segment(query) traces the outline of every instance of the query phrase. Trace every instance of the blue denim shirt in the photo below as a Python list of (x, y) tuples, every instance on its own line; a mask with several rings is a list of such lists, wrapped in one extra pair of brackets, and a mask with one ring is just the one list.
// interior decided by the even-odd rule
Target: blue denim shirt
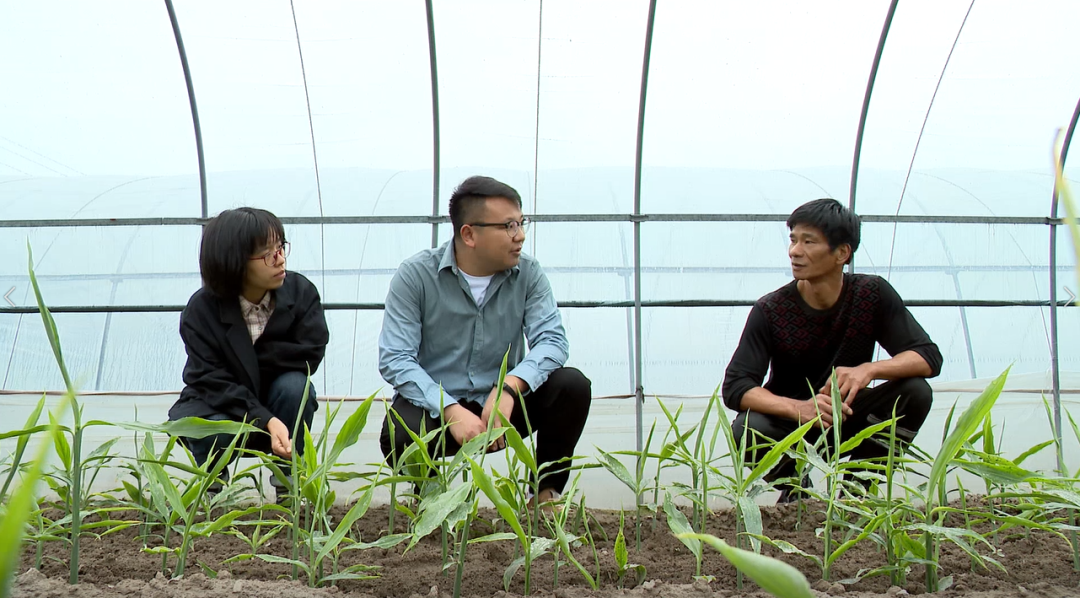
[[(451, 241), (438, 248), (422, 251), (402, 263), (393, 277), (385, 303), (384, 321), (379, 339), (379, 369), (383, 378), (408, 400), (438, 418), (442, 407), (462, 401), (472, 401), (482, 405), (496, 382), (503, 357), (509, 347), (507, 373), (523, 379), (531, 390), (540, 387), (552, 372), (564, 365), (568, 357), (568, 344), (559, 312), (548, 281), (538, 262), (530, 256), (521, 253), (519, 265), (492, 276), (483, 304), (477, 305), (466, 281), (458, 269)], [(526, 355), (525, 338), (530, 348)]]

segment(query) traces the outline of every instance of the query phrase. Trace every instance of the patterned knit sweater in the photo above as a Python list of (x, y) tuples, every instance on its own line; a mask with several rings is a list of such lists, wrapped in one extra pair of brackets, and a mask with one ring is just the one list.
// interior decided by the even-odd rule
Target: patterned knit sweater
[(725, 404), (738, 412), (744, 393), (761, 385), (768, 372), (770, 377), (763, 387), (779, 396), (796, 399), (810, 399), (814, 390), (824, 386), (834, 367), (853, 367), (872, 360), (876, 343), (892, 356), (911, 350), (922, 356), (932, 370), (932, 377), (940, 373), (942, 358), (938, 348), (904, 305), (902, 300), (890, 284), (878, 275), (845, 274), (840, 298), (830, 309), (816, 311), (803, 300), (794, 281), (759, 299), (751, 310), (739, 344), (726, 371), (722, 390)]

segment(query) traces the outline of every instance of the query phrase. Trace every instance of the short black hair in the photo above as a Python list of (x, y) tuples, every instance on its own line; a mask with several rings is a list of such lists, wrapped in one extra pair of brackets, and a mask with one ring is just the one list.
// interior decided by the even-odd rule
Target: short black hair
[(503, 197), (515, 202), (520, 209), (522, 202), (520, 195), (514, 188), (493, 178), (484, 176), (472, 176), (461, 182), (454, 191), (449, 202), (449, 212), (454, 231), (454, 238), (460, 237), (462, 227), (476, 217), (476, 209), (484, 204), (487, 199), (493, 197)]
[(200, 248), (199, 263), (203, 284), (219, 297), (230, 298), (240, 296), (249, 259), (255, 251), (265, 247), (274, 239), (281, 243), (286, 241), (283, 224), (273, 213), (262, 209), (247, 207), (225, 210), (207, 222), (203, 229)]
[(860, 232), (861, 220), (855, 213), (833, 198), (823, 198), (808, 202), (798, 207), (789, 217), (786, 222), (789, 231), (798, 225), (811, 226), (821, 231), (828, 243), (831, 250), (835, 251), (840, 245), (849, 244), (852, 256), (858, 248), (860, 243)]

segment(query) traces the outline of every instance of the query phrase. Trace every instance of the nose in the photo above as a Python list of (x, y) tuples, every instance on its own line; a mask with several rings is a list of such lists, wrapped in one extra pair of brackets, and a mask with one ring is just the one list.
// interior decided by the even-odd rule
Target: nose
[(791, 242), (789, 246), (789, 257), (797, 257), (802, 254), (801, 245), (797, 242)]

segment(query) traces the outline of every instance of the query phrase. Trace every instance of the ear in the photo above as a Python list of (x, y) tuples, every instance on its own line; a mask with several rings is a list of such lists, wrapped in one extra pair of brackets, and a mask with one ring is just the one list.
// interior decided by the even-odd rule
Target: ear
[(475, 248), (476, 244), (476, 229), (467, 224), (462, 226), (460, 236), (464, 245), (471, 248)]
[(838, 264), (841, 265), (847, 264), (852, 255), (851, 246), (845, 243), (838, 246), (834, 252)]

